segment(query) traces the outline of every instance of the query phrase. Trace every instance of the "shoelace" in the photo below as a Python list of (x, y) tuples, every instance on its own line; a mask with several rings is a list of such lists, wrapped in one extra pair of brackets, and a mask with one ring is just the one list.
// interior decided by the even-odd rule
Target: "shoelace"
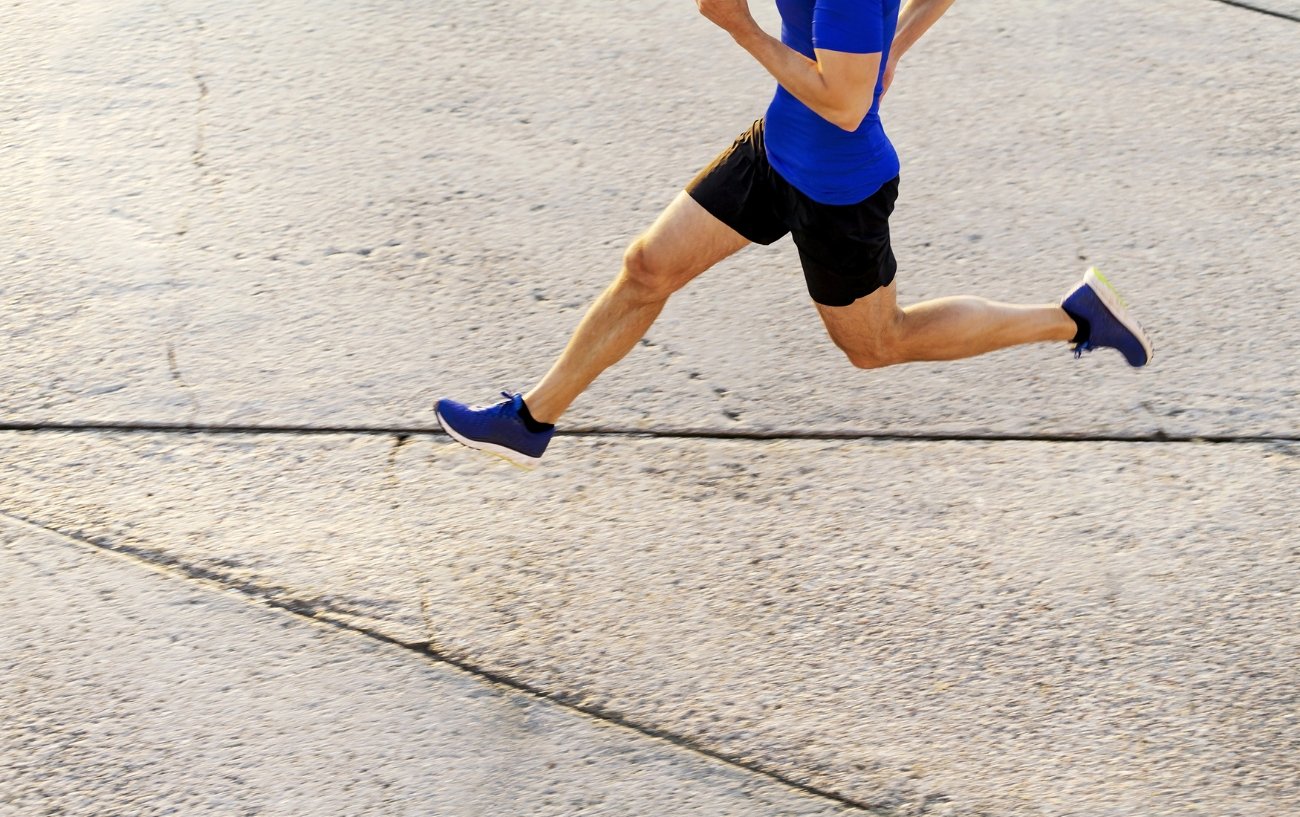
[[(469, 407), (476, 410), (484, 410), (497, 408), (502, 406), (502, 401), (494, 404), (476, 404)], [(502, 390), (501, 396), (507, 399), (503, 402), (509, 403), (513, 401), (514, 394)]]

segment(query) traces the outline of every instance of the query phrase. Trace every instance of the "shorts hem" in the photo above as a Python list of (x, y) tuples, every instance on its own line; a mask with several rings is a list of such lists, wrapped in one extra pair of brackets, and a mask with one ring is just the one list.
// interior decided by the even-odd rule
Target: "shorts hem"
[(783, 237), (778, 236), (769, 240), (764, 240), (748, 233), (746, 229), (735, 223), (699, 197), (689, 185), (684, 191), (696, 203), (718, 221), (732, 230), (751, 243), (768, 246)]

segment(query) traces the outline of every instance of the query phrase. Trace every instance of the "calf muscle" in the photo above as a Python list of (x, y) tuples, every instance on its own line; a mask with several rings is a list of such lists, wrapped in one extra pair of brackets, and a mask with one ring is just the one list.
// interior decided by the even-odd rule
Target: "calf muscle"
[(671, 294), (707, 269), (749, 243), (735, 231), (720, 222), (684, 192), (673, 201), (646, 234), (634, 241), (625, 253), (621, 272), (589, 309), (558, 360), (536, 386), (524, 395), (532, 415), (541, 422), (555, 423), (571, 404), (605, 369), (621, 360), (647, 332)]

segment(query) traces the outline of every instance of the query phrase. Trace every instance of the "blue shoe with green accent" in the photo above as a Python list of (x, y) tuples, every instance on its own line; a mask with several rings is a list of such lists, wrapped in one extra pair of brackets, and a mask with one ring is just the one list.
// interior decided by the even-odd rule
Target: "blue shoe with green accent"
[(1123, 300), (1115, 289), (1096, 268), (1090, 268), (1080, 282), (1062, 299), (1061, 306), (1071, 316), (1086, 322), (1089, 331), (1088, 337), (1074, 347), (1075, 358), (1079, 358), (1085, 352), (1104, 347), (1114, 348), (1122, 353), (1130, 366), (1141, 367), (1147, 364), (1153, 356), (1153, 346), (1139, 323), (1130, 316)]

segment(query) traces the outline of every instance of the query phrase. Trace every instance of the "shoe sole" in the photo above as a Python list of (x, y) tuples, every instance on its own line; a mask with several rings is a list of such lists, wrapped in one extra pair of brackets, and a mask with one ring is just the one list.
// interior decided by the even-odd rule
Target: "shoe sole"
[(1084, 283), (1089, 286), (1115, 318), (1122, 326), (1133, 334), (1138, 340), (1146, 354), (1146, 360), (1138, 367), (1148, 365), (1154, 357), (1154, 348), (1149, 338), (1138, 322), (1130, 316), (1122, 296), (1097, 268), (1093, 267), (1088, 270), (1084, 278)]
[(441, 416), (435, 407), (435, 416), (442, 430), (455, 440), (466, 447), (498, 457), (523, 470), (531, 471), (541, 462), (540, 457), (532, 457), (504, 446), (468, 438), (455, 431)]

